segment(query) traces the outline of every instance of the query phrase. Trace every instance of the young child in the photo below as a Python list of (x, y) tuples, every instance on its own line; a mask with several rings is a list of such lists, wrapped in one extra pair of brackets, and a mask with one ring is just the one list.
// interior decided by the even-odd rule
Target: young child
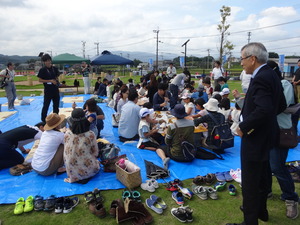
[(150, 114), (154, 111), (147, 108), (142, 108), (139, 113), (141, 118), (138, 129), (138, 133), (140, 138), (138, 143), (137, 146), (139, 149), (145, 149), (153, 151), (155, 151), (157, 154), (162, 160), (164, 169), (167, 170), (170, 159), (170, 158), (166, 156), (163, 150), (159, 148), (159, 145), (151, 136), (158, 132), (158, 130), (156, 126), (154, 126), (151, 130), (150, 127), (150, 123), (151, 121)]
[(195, 107), (193, 103), (193, 98), (191, 98), (191, 94), (189, 93), (185, 93), (182, 97), (182, 99), (184, 103), (185, 108), (185, 112), (186, 112), (188, 116), (191, 116), (195, 114)]
[(96, 137), (98, 136), (97, 121), (97, 113), (96, 115), (97, 107), (97, 101), (96, 103), (95, 99), (91, 98), (92, 99), (88, 99), (85, 104), (86, 104), (85, 113), (86, 111), (86, 117), (90, 123), (90, 130), (93, 131)]
[(203, 84), (204, 85), (206, 93), (207, 93), (209, 99), (210, 97), (211, 99), (213, 92), (213, 87), (211, 85), (211, 81), (209, 77), (206, 77), (203, 81), (202, 85)]

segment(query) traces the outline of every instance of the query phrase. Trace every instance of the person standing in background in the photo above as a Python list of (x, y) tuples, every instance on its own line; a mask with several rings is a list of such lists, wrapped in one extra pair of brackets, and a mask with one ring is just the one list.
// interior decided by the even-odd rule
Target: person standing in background
[(176, 69), (173, 65), (173, 63), (170, 63), (168, 68), (167, 69), (167, 76), (169, 80), (173, 78), (177, 73)]
[(59, 103), (60, 99), (59, 90), (59, 81), (58, 83), (59, 72), (57, 68), (53, 66), (52, 65), (52, 59), (50, 55), (48, 54), (44, 54), (41, 59), (45, 65), (44, 67), (40, 69), (38, 74), (37, 77), (39, 78), (39, 82), (40, 82), (44, 84), (44, 99), (43, 106), (41, 114), (41, 119), (44, 123), (48, 112), (49, 106), (52, 99), (53, 105), (53, 113), (59, 114)]
[(16, 98), (16, 88), (14, 82), (15, 73), (14, 69), (14, 65), (10, 62), (9, 62), (6, 69), (1, 71), (0, 73), (0, 77), (4, 77), (5, 80), (7, 84), (5, 87), (6, 96), (8, 100), (8, 110), (15, 110), (14, 106), (14, 102)]
[(91, 83), (90, 80), (89, 75), (90, 71), (89, 67), (86, 62), (83, 61), (81, 67), (81, 72), (83, 77), (84, 87), (84, 94), (89, 94), (90, 90)]
[(214, 79), (214, 87), (216, 87), (218, 78), (223, 77), (224, 73), (224, 71), (222, 67), (221, 66), (221, 62), (219, 61), (215, 61), (214, 64), (215, 67), (213, 69), (211, 73), (211, 79)]

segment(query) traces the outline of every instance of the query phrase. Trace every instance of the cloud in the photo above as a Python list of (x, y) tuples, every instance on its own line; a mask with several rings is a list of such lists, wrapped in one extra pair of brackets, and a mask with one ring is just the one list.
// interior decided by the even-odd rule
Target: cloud
[[(41, 51), (52, 50), (54, 55), (68, 52), (82, 56), (82, 41), (86, 41), (86, 52), (90, 55), (96, 55), (96, 47), (95, 42), (99, 42), (100, 51), (107, 50), (115, 51), (119, 50), (126, 51), (142, 51), (156, 53), (156, 34), (152, 31), (159, 28), (159, 41), (159, 52), (174, 53), (180, 55), (183, 50), (181, 46), (187, 39), (191, 39), (188, 45), (188, 54), (199, 55), (207, 55), (207, 49), (211, 49), (211, 54), (217, 54), (217, 48), (219, 44), (219, 34), (216, 27), (220, 22), (220, 14), (219, 10), (226, 1), (215, 0), (209, 2), (202, 0), (175, 0), (171, 1), (159, 0), (146, 1), (134, 0), (130, 1), (118, 0), (109, 1), (87, 0), (80, 2), (68, 0), (56, 0), (48, 1), (34, 0), (14, 1), (2, 0), (0, 7), (0, 23), (2, 31), (0, 42), (2, 54), (36, 55)], [(287, 5), (281, 8), (272, 2), (261, 5), (243, 4), (238, 1), (228, 1), (231, 11), (231, 15), (228, 19), (231, 34), (228, 38), (238, 49), (247, 42), (247, 31), (258, 28), (290, 21), (294, 18), (299, 18), (298, 9)], [(299, 36), (300, 31), (296, 23), (289, 26), (284, 26), (252, 31), (251, 40), (264, 41), (273, 40), (277, 37), (290, 37), (292, 33)], [(241, 33), (234, 33), (237, 31), (245, 31)]]

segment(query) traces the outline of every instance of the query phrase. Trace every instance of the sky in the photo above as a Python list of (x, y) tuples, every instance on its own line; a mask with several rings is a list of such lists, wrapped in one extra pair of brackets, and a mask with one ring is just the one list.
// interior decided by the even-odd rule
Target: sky
[(270, 1), (254, 0), (154, 0), (147, 1), (143, 0), (86, 0), (82, 1), (66, 0), (53, 0), (49, 1), (37, 0), (0, 0), (0, 25), (1, 29), (0, 42), (0, 54), (7, 55), (36, 56), (41, 52), (48, 52), (53, 56), (64, 53), (70, 53), (83, 57), (83, 44), (85, 44), (85, 57), (90, 58), (96, 55), (98, 45), (100, 53), (105, 50), (112, 51), (124, 51), (125, 56), (130, 57), (130, 52), (143, 52), (155, 54), (157, 33), (153, 32), (158, 30), (158, 53), (160, 57), (166, 59), (172, 54), (182, 56), (185, 49), (181, 45), (190, 39), (187, 45), (187, 56), (194, 56), (203, 57), (208, 55), (217, 56), (220, 40), (220, 36), (217, 26), (221, 22), (220, 10), (223, 5), (231, 7), (231, 14), (228, 18), (229, 30), (230, 34), (227, 39), (234, 45), (233, 56), (239, 57), (241, 47), (248, 43), (248, 33), (251, 32), (250, 41), (263, 43), (269, 52), (288, 55), (300, 55), (300, 0), (274, 0)]

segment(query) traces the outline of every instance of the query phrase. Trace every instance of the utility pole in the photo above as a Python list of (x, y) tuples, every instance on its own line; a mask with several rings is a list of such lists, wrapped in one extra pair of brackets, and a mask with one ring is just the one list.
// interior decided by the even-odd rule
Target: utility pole
[(248, 44), (250, 42), (251, 36), (251, 32), (248, 32)]
[(155, 67), (157, 71), (158, 69), (158, 41), (159, 43), (158, 39), (159, 27), (157, 30), (153, 30), (154, 33), (156, 33), (156, 64)]
[(86, 41), (80, 41), (82, 42), (83, 50), (82, 48), (83, 52), (83, 58), (85, 58), (85, 47)]
[(181, 47), (185, 46), (185, 48), (184, 55), (185, 53), (184, 60), (184, 67), (186, 67), (186, 58), (187, 48), (187, 44), (190, 40), (189, 38), (184, 44), (183, 43)]
[(99, 55), (99, 42), (98, 42), (93, 43), (97, 46), (97, 55)]
[(210, 49), (207, 49), (208, 54), (207, 61), (207, 69), (209, 69), (209, 61), (210, 53)]

